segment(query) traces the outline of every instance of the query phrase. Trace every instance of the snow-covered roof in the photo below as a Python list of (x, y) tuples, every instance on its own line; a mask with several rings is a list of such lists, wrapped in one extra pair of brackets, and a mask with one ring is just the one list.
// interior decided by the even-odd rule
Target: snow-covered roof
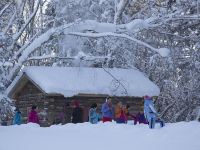
[[(136, 69), (122, 69), (112, 68), (114, 69), (106, 68), (96, 68), (74, 67), (39, 67), (33, 66), (35, 67), (27, 67), (23, 70), (23, 74), (25, 74), (31, 81), (42, 89), (45, 93), (52, 94), (60, 94), (66, 96), (64, 97), (69, 97), (80, 94), (103, 94), (113, 96), (126, 96), (141, 97), (145, 95), (158, 96), (160, 91), (159, 88), (139, 71)], [(7, 93), (9, 93), (15, 86), (22, 76), (22, 72), (21, 75), (15, 79), (8, 89)]]

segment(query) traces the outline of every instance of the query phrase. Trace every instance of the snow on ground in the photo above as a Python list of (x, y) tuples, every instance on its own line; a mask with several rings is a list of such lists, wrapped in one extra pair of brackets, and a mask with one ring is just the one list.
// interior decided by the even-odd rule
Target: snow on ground
[(26, 124), (18, 126), (10, 126), (6, 127), (0, 126), (0, 150), (199, 150), (200, 148), (200, 123), (195, 121), (191, 122), (182, 122), (170, 124), (166, 124), (164, 128), (149, 129), (147, 125), (137, 125), (135, 126), (131, 124), (126, 125), (111, 123), (101, 123), (94, 125), (89, 123), (77, 124), (55, 125), (50, 127), (42, 128), (35, 124)]

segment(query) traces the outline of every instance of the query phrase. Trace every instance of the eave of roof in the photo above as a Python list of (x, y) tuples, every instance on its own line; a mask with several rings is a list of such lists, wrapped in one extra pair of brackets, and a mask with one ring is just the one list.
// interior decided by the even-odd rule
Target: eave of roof
[[(43, 86), (40, 86), (40, 82), (38, 83), (37, 84), (38, 80), (35, 80), (34, 82), (34, 77), (32, 80), (31, 76), (28, 76), (30, 75), (25, 72), (27, 71), (25, 71), (20, 75), (13, 81), (12, 86), (8, 89), (11, 89), (7, 91), (9, 92), (7, 92), (9, 97), (10, 97), (14, 96), (12, 95), (18, 92), (17, 91), (15, 92), (16, 89), (20, 83), (23, 79), (24, 78), (25, 78), (34, 84), (42, 93), (47, 94), (52, 96), (56, 95), (58, 96), (63, 95), (64, 97), (64, 94), (60, 93), (59, 92), (59, 91), (54, 92), (53, 90), (51, 91), (45, 91), (47, 90), (41, 87)], [(89, 92), (83, 93), (80, 91), (81, 92), (77, 93), (74, 95), (72, 96), (79, 95), (109, 95), (106, 93), (92, 93), (88, 91)], [(142, 97), (140, 96), (128, 95), (126, 96), (131, 97)], [(43, 67), (34, 67), (36, 68), (40, 68), (40, 69)], [(157, 86), (154, 84), (156, 86), (152, 86), (152, 88), (154, 88)], [(144, 77), (141, 78), (148, 78), (144, 76)], [(30, 68), (34, 68), (32, 67), (27, 67)], [(65, 96), (68, 97), (72, 97), (70, 96)], [(65, 69), (64, 67), (61, 69)], [(37, 78), (35, 79), (38, 79), (38, 77), (36, 76)], [(59, 84), (59, 85), (63, 83), (63, 82)], [(65, 92), (69, 92), (71, 91), (67, 91)], [(121, 96), (119, 97), (123, 97), (125, 96)], [(41, 80), (40, 78), (39, 81)], [(150, 79), (149, 81), (151, 82)], [(153, 95), (156, 96), (158, 95)], [(48, 68), (47, 66), (46, 68)], [(87, 69), (86, 67), (85, 69)], [(70, 90), (69, 88), (68, 90)], [(151, 89), (150, 91), (152, 91)], [(110, 96), (112, 96), (111, 94)], [(113, 96), (115, 96), (114, 94)], [(52, 84), (51, 85), (52, 87)]]

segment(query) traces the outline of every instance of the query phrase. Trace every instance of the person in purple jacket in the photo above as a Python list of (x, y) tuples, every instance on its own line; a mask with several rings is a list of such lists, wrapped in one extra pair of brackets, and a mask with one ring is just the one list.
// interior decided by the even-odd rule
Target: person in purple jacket
[(36, 111), (37, 106), (33, 105), (32, 108), (31, 112), (29, 114), (28, 118), (28, 122), (36, 123), (39, 124), (39, 119), (38, 115)]
[(107, 99), (106, 97), (106, 101), (102, 106), (102, 110), (101, 108), (102, 115), (103, 119), (102, 117), (103, 122), (111, 122), (113, 118), (114, 113), (112, 112), (114, 112), (113, 109), (111, 99), (109, 96)]
[(145, 116), (143, 115), (145, 114), (139, 111), (137, 115), (136, 116), (135, 118), (134, 116), (134, 125), (138, 124), (136, 123), (139, 122), (139, 124), (143, 123), (144, 124), (148, 124), (148, 121), (147, 123)]

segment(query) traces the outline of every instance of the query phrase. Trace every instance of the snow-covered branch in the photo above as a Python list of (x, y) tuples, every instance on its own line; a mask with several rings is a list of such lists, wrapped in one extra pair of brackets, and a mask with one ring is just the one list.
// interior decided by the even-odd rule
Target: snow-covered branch
[(20, 32), (16, 33), (14, 37), (13, 36), (14, 43), (17, 41), (24, 31), (31, 21), (35, 16), (38, 10), (40, 3), (40, 2), (39, 0), (34, 11), (30, 16), (22, 27), (19, 31)]
[(16, 59), (20, 56), (23, 51), (35, 40), (39, 33), (37, 33), (27, 42), (14, 54), (13, 58)]
[[(17, 69), (18, 70), (20, 68), (23, 63), (24, 62), (25, 62), (28, 57), (33, 51), (39, 47), (44, 43), (49, 40), (49, 39), (52, 35), (57, 33), (58, 34), (62, 33), (64, 31), (62, 30), (64, 27), (67, 28), (71, 26), (72, 26), (72, 24), (68, 24), (63, 27), (63, 26), (55, 28), (52, 28), (48, 30), (48, 31), (44, 33), (34, 40), (32, 41), (34, 42), (29, 42), (24, 46), (15, 54), (14, 58), (18, 58), (18, 62), (16, 66), (10, 71), (10, 75), (8, 76), (8, 80), (12, 80)], [(17, 57), (20, 56), (19, 58)]]
[[(45, 42), (49, 40), (50, 36), (52, 36), (54, 34), (59, 34), (64, 32), (64, 34), (68, 35), (72, 35), (86, 37), (90, 37), (97, 38), (109, 36), (115, 37), (128, 39), (130, 40), (146, 47), (153, 51), (154, 51), (160, 54), (161, 56), (166, 57), (169, 55), (169, 50), (166, 48), (161, 48), (159, 49), (155, 48), (148, 44), (142, 41), (128, 35), (121, 33), (113, 33), (117, 30), (115, 30), (116, 25), (109, 23), (100, 23), (92, 20), (88, 20), (83, 22), (73, 23), (68, 24), (58, 27), (49, 29), (48, 31), (44, 33), (36, 39), (29, 45), (28, 45), (26, 49), (20, 49), (19, 52), (17, 52), (15, 56), (18, 56), (21, 52), (21, 55), (18, 60), (18, 64), (19, 66), (16, 66), (17, 68), (27, 59), (30, 53), (32, 53), (35, 49), (39, 47)], [(134, 28), (134, 27), (139, 24), (130, 23), (132, 24), (125, 25), (121, 25), (117, 27), (123, 29), (120, 31), (124, 30), (124, 28), (128, 26), (130, 30), (131, 29)], [(88, 31), (93, 31), (97, 33), (83, 33)], [(10, 71), (13, 72), (15, 72), (16, 68), (13, 68), (13, 71)], [(12, 72), (11, 74), (11, 76), (12, 76)], [(9, 77), (11, 79), (12, 77)]]
[(185, 111), (189, 108), (183, 108), (175, 114), (174, 117), (172, 117), (171, 121), (174, 122), (176, 122), (179, 116), (180, 117), (184, 112)]
[(28, 61), (31, 60), (36, 60), (51, 59), (58, 59), (62, 60), (60, 59), (72, 60), (81, 59), (85, 61), (89, 61), (100, 60), (104, 60), (110, 58), (106, 56), (103, 57), (99, 56), (93, 57), (95, 56), (85, 56), (87, 55), (82, 56), (68, 57), (55, 56), (50, 54), (51, 55), (38, 56), (34, 56), (27, 59)]
[(16, 12), (16, 8), (14, 12), (14, 13), (9, 21), (9, 22), (6, 28), (5, 29), (4, 33), (5, 35), (10, 28), (13, 23), (16, 16), (17, 10)]
[[(53, 33), (55, 33), (53, 29), (51, 29), (49, 30), (45, 33), (40, 36), (31, 43), (30, 44), (29, 46), (24, 49), (20, 49), (21, 53), (21, 56), (19, 57), (18, 61), (18, 65), (14, 67), (11, 71), (11, 73), (9, 77), (10, 81), (13, 77), (13, 74), (17, 68), (21, 66), (23, 62), (27, 59), (30, 53), (32, 52), (42, 44), (48, 40)], [(19, 54), (18, 52), (16, 56), (20, 54), (20, 53)]]
[(170, 104), (167, 106), (166, 107), (162, 112), (159, 117), (161, 117), (162, 118), (169, 109), (173, 106), (175, 106), (173, 105), (177, 102), (175, 100), (174, 102)]
[(120, 0), (120, 1), (117, 6), (116, 9), (115, 15), (114, 18), (114, 24), (119, 24), (121, 16), (128, 2), (128, 0)]
[(158, 53), (163, 57), (167, 57), (169, 54), (169, 49), (165, 48), (158, 48), (160, 49), (155, 48), (148, 44), (142, 41), (130, 36), (125, 34), (121, 34), (109, 32), (99, 33), (88, 33), (72, 32), (67, 33), (70, 35), (74, 35), (78, 36), (87, 37), (97, 38), (109, 36), (117, 37), (122, 38), (128, 39), (139, 44), (144, 46), (148, 48), (153, 51), (157, 52)]
[(2, 16), (5, 11), (12, 3), (11, 1), (10, 3), (5, 6), (0, 12), (0, 18)]

